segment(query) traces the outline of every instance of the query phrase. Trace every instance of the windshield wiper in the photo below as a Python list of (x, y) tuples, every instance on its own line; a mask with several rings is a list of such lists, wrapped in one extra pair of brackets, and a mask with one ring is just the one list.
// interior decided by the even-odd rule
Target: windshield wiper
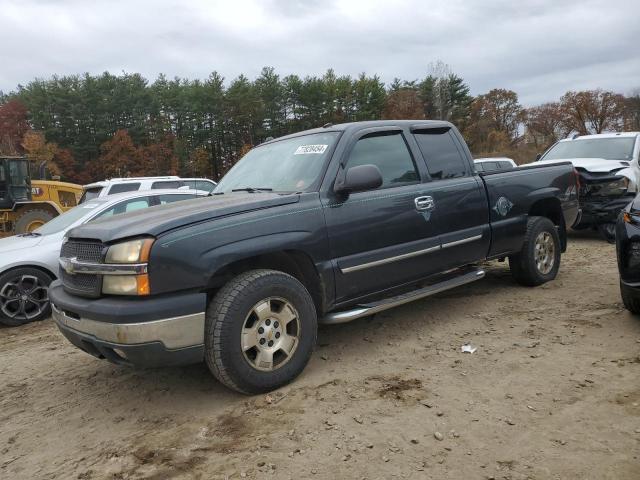
[(245, 191), (251, 193), (256, 193), (262, 191), (273, 191), (273, 189), (272, 188), (260, 187), (242, 187), (244, 188), (232, 189), (232, 193), (233, 192)]
[(39, 237), (43, 235), (41, 233), (33, 232), (27, 232), (25, 233), (20, 234), (17, 236), (24, 237), (28, 237), (32, 236), (35, 237)]

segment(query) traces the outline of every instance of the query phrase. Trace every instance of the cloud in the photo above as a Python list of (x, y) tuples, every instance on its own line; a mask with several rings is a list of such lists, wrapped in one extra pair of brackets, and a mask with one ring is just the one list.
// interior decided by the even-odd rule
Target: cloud
[(496, 87), (515, 89), (523, 103), (528, 105), (557, 99), (564, 91), (598, 87), (626, 93), (640, 86), (640, 52), (636, 47), (640, 3), (614, 0), (608, 2), (539, 0), (518, 2), (497, 0), (401, 1), (364, 0), (334, 1), (307, 0), (155, 1), (2, 0), (0, 11), (0, 90), (9, 91), (36, 78), (78, 73), (139, 72), (152, 81), (160, 72), (172, 77), (204, 78), (214, 69), (229, 80), (242, 73), (254, 78), (264, 66), (274, 66), (279, 74), (320, 75), (331, 67), (339, 74), (377, 73), (387, 83), (395, 77), (414, 79), (424, 77), (431, 62), (441, 59), (466, 80), (475, 95)]

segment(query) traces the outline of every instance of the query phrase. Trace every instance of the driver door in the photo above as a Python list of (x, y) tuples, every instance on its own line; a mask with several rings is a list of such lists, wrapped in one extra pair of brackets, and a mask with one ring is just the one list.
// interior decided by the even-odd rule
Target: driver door
[(364, 130), (346, 150), (342, 162), (345, 170), (354, 166), (370, 164), (377, 166), (382, 174), (383, 182), (381, 187), (368, 191), (352, 193), (345, 198), (335, 197), (324, 209), (336, 282), (336, 303), (352, 300), (415, 280), (439, 270), (438, 250), (441, 245), (435, 223), (431, 221), (431, 213), (428, 207), (428, 192), (421, 180), (424, 176), (410, 150), (403, 130), (396, 127)]

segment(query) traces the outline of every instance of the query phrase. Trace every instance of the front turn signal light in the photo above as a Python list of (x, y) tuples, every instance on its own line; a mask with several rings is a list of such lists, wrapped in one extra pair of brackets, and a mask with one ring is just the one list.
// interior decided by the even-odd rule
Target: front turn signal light
[(141, 274), (139, 275), (105, 275), (103, 278), (102, 292), (105, 294), (118, 295), (126, 295), (143, 296), (150, 295), (150, 284), (148, 274)]
[(623, 212), (623, 221), (626, 223), (632, 224), (636, 223), (633, 217), (630, 213), (626, 212)]

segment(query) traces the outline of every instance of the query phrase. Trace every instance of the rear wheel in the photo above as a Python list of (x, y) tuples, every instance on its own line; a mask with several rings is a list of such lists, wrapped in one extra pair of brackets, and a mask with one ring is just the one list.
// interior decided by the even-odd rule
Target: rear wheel
[(300, 374), (309, 360), (317, 336), (317, 319), (314, 304), (306, 288), (295, 278), (282, 272), (271, 270), (254, 270), (240, 274), (224, 286), (211, 301), (207, 311), (205, 323), (205, 360), (213, 375), (226, 386), (242, 393), (255, 394), (274, 390), (290, 382)]
[(559, 235), (555, 226), (547, 217), (529, 217), (523, 245), (520, 253), (509, 257), (509, 263), (512, 274), (516, 281), (527, 286), (536, 286), (547, 282), (555, 278), (559, 269), (561, 248)]
[(5, 273), (0, 276), (0, 323), (10, 326), (17, 326), (47, 318), (50, 313), (50, 304), (48, 296), (48, 288), (52, 280), (50, 276), (40, 270), (31, 268), (19, 268)]
[(50, 211), (39, 209), (29, 209), (23, 211), (16, 220), (14, 230), (16, 234), (29, 233), (43, 225), (55, 217)]
[(640, 293), (636, 290), (631, 287), (629, 287), (620, 281), (620, 287), (621, 295), (625, 308), (634, 314), (640, 314)]

